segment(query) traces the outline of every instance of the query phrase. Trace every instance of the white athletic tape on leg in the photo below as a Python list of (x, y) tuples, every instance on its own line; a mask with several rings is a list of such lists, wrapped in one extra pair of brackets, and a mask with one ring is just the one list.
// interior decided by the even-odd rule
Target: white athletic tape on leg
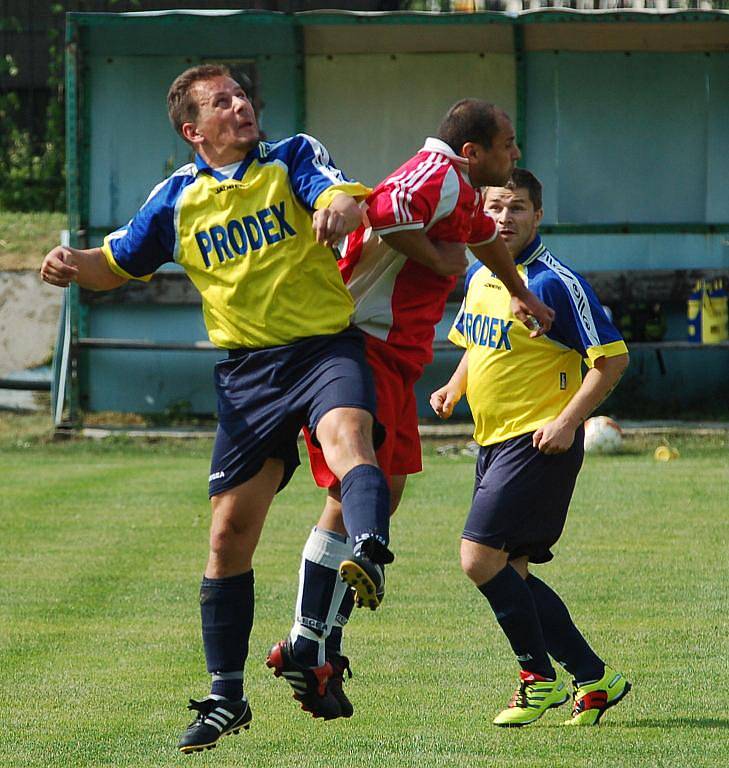
[(337, 577), (334, 581), (334, 586), (329, 609), (326, 620), (325, 634), (315, 632), (313, 628), (306, 626), (307, 618), (302, 615), (302, 603), (304, 587), (305, 565), (307, 560), (334, 571), (338, 572), (340, 562), (352, 556), (352, 547), (349, 540), (344, 541), (326, 531), (313, 528), (303, 549), (299, 573), (299, 585), (296, 604), (295, 620), (290, 636), (293, 644), (299, 636), (320, 643), (320, 657), (323, 664), (324, 644), (325, 636), (329, 634), (346, 590), (348, 586)]
[(327, 637), (331, 630), (335, 624), (343, 628), (347, 621), (347, 619), (339, 614), (339, 609), (346, 592), (349, 588), (349, 585), (341, 579), (338, 579), (335, 586), (331, 603), (327, 617)]
[(298, 637), (302, 637), (313, 641), (319, 643), (323, 642), (321, 636), (312, 630), (303, 625), (299, 621), (295, 621), (289, 635), (292, 645), (293, 645)]
[(338, 570), (340, 563), (352, 555), (352, 546), (349, 540), (343, 541), (326, 531), (314, 528), (309, 535), (302, 554), (302, 558), (334, 570)]

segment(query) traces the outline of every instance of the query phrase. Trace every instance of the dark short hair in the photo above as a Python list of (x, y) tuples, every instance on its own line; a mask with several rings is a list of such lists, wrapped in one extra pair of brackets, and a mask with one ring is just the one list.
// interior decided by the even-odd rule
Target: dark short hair
[(438, 131), (438, 137), (452, 148), (458, 154), (466, 142), (478, 143), (488, 150), (499, 129), (497, 117), (507, 115), (502, 109), (491, 103), (477, 99), (470, 98), (458, 101), (448, 111), (442, 121)]
[(174, 129), (182, 136), (181, 128), (184, 123), (193, 122), (198, 118), (199, 106), (192, 93), (192, 86), (197, 82), (209, 80), (216, 77), (231, 77), (230, 70), (225, 65), (217, 64), (204, 64), (187, 69), (181, 73), (173, 82), (169, 89), (167, 96), (168, 115)]
[(515, 168), (510, 179), (505, 185), (506, 189), (514, 190), (518, 188), (523, 188), (528, 190), (529, 198), (533, 205), (535, 210), (542, 209), (542, 185), (538, 178), (531, 172), (525, 169)]

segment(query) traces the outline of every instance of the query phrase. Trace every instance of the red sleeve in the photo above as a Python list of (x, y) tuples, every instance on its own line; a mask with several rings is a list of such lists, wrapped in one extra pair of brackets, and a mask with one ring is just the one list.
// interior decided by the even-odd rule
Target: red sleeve
[(468, 241), (467, 245), (480, 245), (492, 242), (497, 236), (496, 222), (490, 214), (484, 211), (480, 204), (474, 213), (470, 235)]
[(377, 186), (368, 199), (367, 217), (373, 230), (380, 234), (402, 230), (423, 228), (429, 224), (440, 202), (443, 182), (449, 167), (447, 160), (431, 155), (421, 157), (417, 156), (393, 173)]

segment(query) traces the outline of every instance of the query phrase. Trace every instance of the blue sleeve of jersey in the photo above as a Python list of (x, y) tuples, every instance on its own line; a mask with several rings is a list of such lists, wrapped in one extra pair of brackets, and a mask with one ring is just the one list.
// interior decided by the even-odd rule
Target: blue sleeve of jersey
[(547, 336), (560, 343), (579, 352), (584, 358), (588, 357), (587, 349), (622, 340), (622, 336), (607, 316), (599, 300), (591, 287), (582, 276), (565, 269), (561, 277), (553, 273), (544, 275), (544, 284), (535, 286), (537, 295), (556, 312), (555, 320)]
[(453, 327), (463, 336), (465, 336), (465, 326), (464, 322), (465, 312), (465, 296), (464, 298), (455, 319), (453, 323)]
[(145, 203), (126, 226), (117, 230), (105, 239), (116, 264), (131, 277), (144, 277), (152, 274), (163, 264), (174, 260), (175, 243), (176, 239), (174, 221), (175, 203), (181, 190), (190, 180), (189, 176), (177, 177), (173, 176), (154, 189)]
[(326, 148), (316, 139), (305, 134), (298, 134), (287, 141), (287, 162), (291, 184), (295, 194), (300, 201), (311, 210), (322, 192), (331, 186), (352, 182), (334, 164)]
[(465, 299), (473, 276), (483, 267), (482, 263), (477, 261), (468, 268), (465, 278), (463, 291), (464, 297), (461, 307), (454, 321), (453, 325), (461, 334), (465, 336), (464, 318), (465, 314)]

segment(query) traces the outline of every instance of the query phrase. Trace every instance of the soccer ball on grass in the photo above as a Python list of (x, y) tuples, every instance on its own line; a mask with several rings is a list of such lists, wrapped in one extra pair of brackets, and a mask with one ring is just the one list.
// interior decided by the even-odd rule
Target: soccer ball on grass
[(621, 428), (614, 420), (606, 416), (597, 416), (589, 419), (585, 422), (584, 447), (586, 452), (591, 453), (601, 453), (605, 454), (616, 453), (620, 451), (623, 437)]

